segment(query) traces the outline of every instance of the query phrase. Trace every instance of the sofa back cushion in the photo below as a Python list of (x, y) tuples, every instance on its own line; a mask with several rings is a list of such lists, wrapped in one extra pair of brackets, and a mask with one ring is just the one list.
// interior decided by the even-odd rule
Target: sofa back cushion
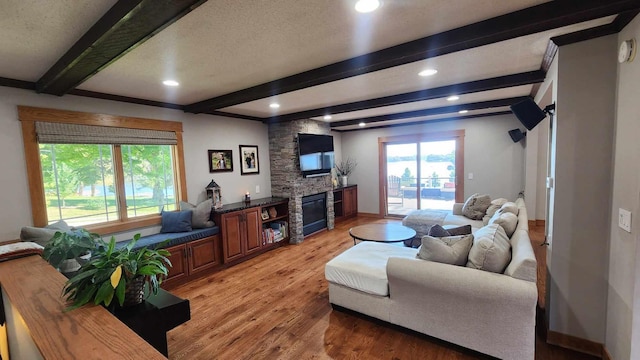
[(511, 259), (511, 246), (508, 238), (503, 228), (497, 224), (493, 224), (480, 228), (474, 235), (474, 240), (468, 256), (467, 267), (498, 273), (503, 273)]
[(488, 222), (488, 225), (493, 224), (497, 224), (501, 226), (505, 230), (506, 234), (509, 238), (512, 236), (515, 231), (516, 227), (518, 223), (518, 218), (515, 214), (511, 212), (507, 212), (501, 209), (494, 214)]

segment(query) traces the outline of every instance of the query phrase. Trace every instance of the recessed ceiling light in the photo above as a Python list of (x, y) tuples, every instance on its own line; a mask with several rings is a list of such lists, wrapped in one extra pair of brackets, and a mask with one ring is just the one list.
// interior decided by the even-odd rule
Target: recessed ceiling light
[(380, 7), (380, 1), (378, 0), (359, 0), (355, 5), (355, 10), (361, 13), (368, 13), (373, 11)]
[(280, 104), (276, 103), (271, 103), (269, 106), (270, 108), (275, 109), (279, 108), (280, 106)]
[(326, 115), (322, 118), (325, 120), (331, 120), (332, 118), (332, 116), (330, 115)]
[(162, 83), (167, 86), (173, 86), (171, 87), (179, 86), (179, 83), (177, 81), (173, 80), (166, 80), (162, 82)]
[(450, 101), (454, 101), (459, 100), (459, 96), (453, 95), (451, 96), (450, 96), (445, 100)]
[(422, 71), (417, 75), (424, 77), (435, 75), (438, 71), (435, 69), (426, 69)]
[(460, 109), (459, 114), (463, 114), (468, 113), (468, 110), (461, 110)]
[(366, 123), (365, 122), (361, 122), (360, 121), (359, 126), (362, 127), (366, 126)]

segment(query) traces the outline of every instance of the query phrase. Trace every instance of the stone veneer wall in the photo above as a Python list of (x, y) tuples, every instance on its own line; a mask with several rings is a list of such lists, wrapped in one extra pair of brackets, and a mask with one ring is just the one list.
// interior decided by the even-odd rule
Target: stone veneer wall
[(272, 197), (289, 197), (290, 235), (290, 243), (299, 243), (303, 241), (302, 197), (326, 192), (327, 216), (327, 229), (334, 229), (333, 189), (330, 176), (322, 176), (303, 179), (299, 164), (297, 145), (297, 133), (323, 134), (330, 135), (330, 127), (328, 123), (311, 120), (299, 120), (290, 122), (270, 124), (268, 129), (269, 137), (269, 149), (271, 164), (271, 186)]

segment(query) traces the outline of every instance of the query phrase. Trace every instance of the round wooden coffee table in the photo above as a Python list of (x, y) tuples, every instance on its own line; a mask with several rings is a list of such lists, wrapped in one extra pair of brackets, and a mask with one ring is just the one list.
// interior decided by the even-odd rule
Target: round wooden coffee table
[(411, 239), (416, 236), (416, 231), (408, 227), (397, 224), (383, 223), (385, 224), (369, 224), (357, 226), (350, 229), (349, 233), (352, 237), (354, 241), (354, 245), (356, 244), (356, 240), (392, 243), (395, 242), (400, 242)]

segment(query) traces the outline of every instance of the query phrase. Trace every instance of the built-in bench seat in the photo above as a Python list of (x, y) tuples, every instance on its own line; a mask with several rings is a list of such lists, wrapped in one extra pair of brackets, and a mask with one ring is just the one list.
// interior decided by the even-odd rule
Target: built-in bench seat
[[(141, 237), (135, 244), (134, 249), (143, 248), (141, 247), (155, 248), (157, 245), (169, 240), (166, 244), (162, 244), (165, 248), (208, 237), (218, 234), (220, 230), (218, 226), (208, 228), (198, 229), (189, 232), (169, 233), (159, 233)], [(119, 248), (126, 246), (128, 241), (117, 242), (116, 247)]]

